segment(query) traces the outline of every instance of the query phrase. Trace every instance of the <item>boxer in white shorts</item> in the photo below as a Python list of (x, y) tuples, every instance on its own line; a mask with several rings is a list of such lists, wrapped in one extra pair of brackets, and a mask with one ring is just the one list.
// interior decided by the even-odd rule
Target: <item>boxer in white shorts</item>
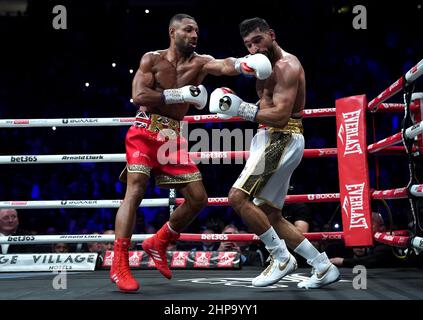
[[(305, 75), (300, 61), (293, 55), (285, 51), (277, 44), (275, 34), (263, 18), (251, 18), (240, 23), (240, 32), (246, 47), (252, 55), (260, 53), (268, 57), (272, 66), (272, 72), (268, 78), (257, 80), (256, 87), (260, 100), (258, 105), (245, 102), (228, 88), (218, 88), (210, 96), (210, 112), (216, 113), (221, 117), (239, 116), (247, 120), (257, 122), (262, 127), (253, 139), (250, 151), (250, 156), (243, 171), (229, 192), (228, 198), (231, 206), (239, 214), (250, 230), (259, 236), (266, 246), (271, 258), (269, 266), (251, 282), (253, 286), (268, 286), (274, 284), (297, 268), (296, 258), (287, 250), (287, 245), (297, 253), (305, 258), (313, 268), (312, 277), (297, 284), (301, 288), (320, 288), (339, 280), (339, 271), (329, 260), (325, 253), (320, 253), (292, 224), (282, 217), (282, 209), (289, 185), (291, 175), (300, 162), (304, 151), (304, 142), (301, 118), (305, 103)], [(248, 69), (239, 58), (234, 68), (243, 70), (244, 75)]]
[(253, 203), (259, 206), (265, 203), (277, 209), (282, 210), (285, 198), (289, 187), (291, 175), (302, 159), (304, 148), (304, 140), (301, 119), (293, 119), (291, 118), (286, 129), (267, 128), (262, 126), (254, 137), (251, 144), (249, 158), (241, 174), (233, 186), (233, 188), (239, 189), (251, 196), (254, 196)]

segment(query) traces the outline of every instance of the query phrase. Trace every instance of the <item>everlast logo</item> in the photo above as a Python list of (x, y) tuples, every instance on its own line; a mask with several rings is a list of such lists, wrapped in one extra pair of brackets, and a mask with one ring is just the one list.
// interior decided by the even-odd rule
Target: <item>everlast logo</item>
[(363, 206), (363, 194), (365, 183), (360, 184), (346, 185), (345, 186), (347, 194), (344, 200), (343, 209), (350, 220), (350, 224), (349, 229), (356, 228), (361, 228), (368, 229), (368, 225), (365, 216)]
[[(338, 136), (345, 147), (344, 155), (352, 154), (356, 153), (361, 154), (363, 153), (360, 143), (358, 139), (359, 129), (359, 119), (361, 110), (355, 111), (342, 114), (344, 121), (341, 125), (339, 129)], [(345, 142), (344, 139), (344, 134), (345, 136)]]
[(35, 239), (35, 237), (31, 235), (24, 235), (20, 236), (9, 236), (8, 239), (9, 242), (13, 242), (30, 241), (34, 241)]
[(23, 156), (15, 157), (17, 156), (12, 156), (10, 160), (13, 163), (20, 163), (33, 162), (37, 162), (37, 160), (38, 160), (36, 156)]

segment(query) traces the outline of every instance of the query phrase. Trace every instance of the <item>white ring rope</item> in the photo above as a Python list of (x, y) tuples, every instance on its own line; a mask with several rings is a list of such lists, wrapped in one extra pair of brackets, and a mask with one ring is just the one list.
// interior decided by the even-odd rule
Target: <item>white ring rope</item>
[[(123, 200), (40, 200), (36, 201), (0, 201), (0, 208), (17, 209), (40, 209), (79, 208), (119, 208)], [(169, 206), (169, 198), (158, 198), (156, 199), (143, 199), (139, 207), (161, 207)]]
[(411, 69), (405, 74), (405, 78), (408, 83), (412, 83), (413, 82), (423, 74), (423, 59), (422, 59)]

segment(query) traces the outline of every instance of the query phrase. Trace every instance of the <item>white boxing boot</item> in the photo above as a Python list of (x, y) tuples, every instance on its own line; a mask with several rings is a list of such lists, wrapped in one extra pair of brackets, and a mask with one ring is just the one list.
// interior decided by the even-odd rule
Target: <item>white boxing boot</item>
[(312, 289), (321, 288), (330, 284), (336, 282), (340, 280), (340, 273), (337, 267), (330, 262), (325, 252), (319, 254), (315, 259), (311, 261), (306, 261), (313, 266), (313, 272), (312, 276), (308, 279), (301, 282), (297, 284), (298, 288)]
[(252, 280), (252, 285), (256, 287), (263, 287), (272, 285), (280, 281), (284, 276), (288, 275), (297, 269), (297, 262), (294, 256), (288, 252), (289, 255), (287, 259), (283, 259), (280, 254), (276, 256), (275, 252), (271, 252), (270, 255), (271, 258), (269, 266), (258, 276)]

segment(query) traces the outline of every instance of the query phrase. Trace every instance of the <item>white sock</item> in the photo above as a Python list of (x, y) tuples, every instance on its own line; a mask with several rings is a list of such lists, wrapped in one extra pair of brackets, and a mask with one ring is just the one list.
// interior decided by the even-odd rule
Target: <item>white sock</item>
[(311, 261), (315, 259), (320, 253), (310, 242), (309, 240), (305, 238), (293, 251), (297, 253), (308, 261)]
[(306, 259), (307, 259), (307, 262), (320, 272), (326, 269), (329, 263), (329, 261), (325, 253), (321, 253), (312, 245), (308, 239), (304, 239), (293, 251), (297, 253)]
[(289, 255), (289, 253), (284, 240), (281, 240), (275, 231), (273, 227), (270, 227), (267, 231), (260, 235), (259, 236), (262, 241), (265, 245), (269, 252), (279, 259), (284, 260), (288, 259)]

